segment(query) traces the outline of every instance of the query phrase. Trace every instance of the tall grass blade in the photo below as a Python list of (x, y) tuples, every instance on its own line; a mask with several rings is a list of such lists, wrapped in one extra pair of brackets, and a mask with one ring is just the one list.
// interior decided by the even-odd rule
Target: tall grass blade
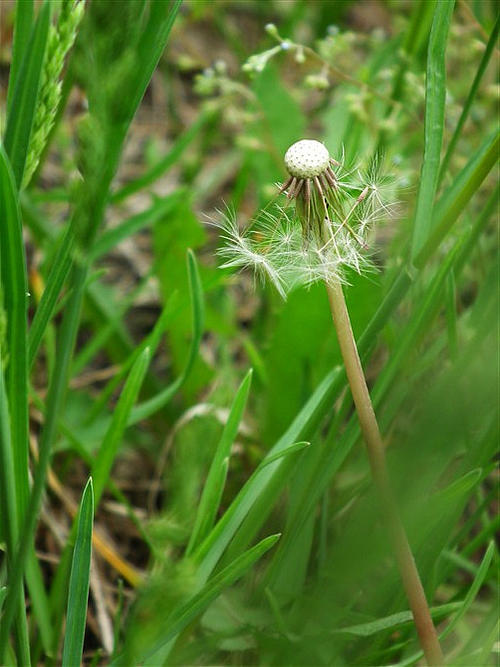
[(92, 535), (94, 511), (94, 501), (92, 477), (87, 482), (83, 493), (78, 515), (78, 526), (73, 555), (68, 595), (66, 631), (62, 659), (62, 667), (71, 667), (81, 664), (87, 613), (87, 606), (89, 587), (92, 546)]
[(113, 413), (113, 417), (100, 448), (92, 470), (92, 475), (94, 482), (94, 488), (95, 504), (98, 505), (110, 473), (119, 445), (128, 422), (131, 411), (139, 392), (150, 361), (150, 348), (145, 348), (132, 367), (116, 407)]
[(234, 399), (229, 415), (219, 442), (205, 483), (196, 518), (186, 552), (187, 556), (203, 541), (212, 528), (218, 511), (226, 479), (227, 469), (225, 462), (229, 459), (231, 447), (237, 434), (239, 426), (248, 397), (252, 376), (252, 370), (250, 369), (241, 384)]
[(34, 13), (33, 0), (25, 0), (16, 4), (16, 10), (13, 41), (12, 48), (12, 55), (9, 76), (9, 82), (7, 94), (7, 108), (10, 110), (11, 101), (13, 96), (19, 71), (28, 46), (33, 22)]
[(188, 377), (197, 358), (204, 327), (204, 303), (203, 290), (194, 253), (188, 249), (187, 258), (187, 263), (192, 310), (193, 328), (193, 335), (187, 361), (183, 371), (177, 379), (154, 397), (136, 406), (130, 415), (129, 424), (133, 424), (152, 415), (165, 405), (177, 393)]
[(42, 6), (33, 29), (29, 43), (25, 50), (22, 64), (16, 80), (15, 89), (11, 99), (4, 140), (5, 150), (11, 162), (17, 188), (20, 188), (24, 172), (40, 82), (40, 78), (46, 46), (50, 19), (50, 2), (45, 2)]
[(500, 27), (500, 14), (496, 20), (495, 24), (491, 33), (480, 63), (458, 121), (441, 164), (438, 181), (438, 187), (444, 177), (448, 168), (449, 162), (454, 152), (463, 127), (468, 117), (482, 78), (490, 61), (492, 53), (496, 47), (498, 39)]
[(414, 259), (429, 236), (431, 228), (434, 200), (437, 187), (439, 166), (443, 135), (446, 85), (445, 56), (448, 32), (454, 5), (454, 0), (443, 0), (436, 5), (428, 49), (426, 87), (425, 126), (425, 138), (424, 155), (415, 215), (412, 248), (412, 258)]

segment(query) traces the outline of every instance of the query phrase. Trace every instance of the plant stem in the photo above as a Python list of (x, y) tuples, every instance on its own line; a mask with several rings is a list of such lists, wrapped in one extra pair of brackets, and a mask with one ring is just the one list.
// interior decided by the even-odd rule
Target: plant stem
[(332, 315), (351, 391), (366, 445), (373, 477), (381, 501), (383, 516), (387, 524), (403, 584), (413, 616), (418, 636), (428, 664), (433, 666), (444, 665), (444, 658), (430, 613), (425, 594), (390, 484), (386, 463), (384, 446), (370, 397), (357, 349), (341, 284), (337, 282), (327, 287)]

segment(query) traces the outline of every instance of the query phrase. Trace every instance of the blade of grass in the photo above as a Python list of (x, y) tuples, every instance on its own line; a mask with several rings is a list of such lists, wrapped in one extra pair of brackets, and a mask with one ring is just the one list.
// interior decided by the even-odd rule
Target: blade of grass
[[(3, 532), (7, 547), (7, 561), (9, 574), (14, 556), (19, 534), (18, 512), (16, 495), (13, 451), (11, 443), (10, 424), (7, 393), (5, 388), (2, 358), (2, 353), (0, 348), (0, 460), (1, 464), (0, 481), (0, 504), (4, 527)], [(24, 590), (21, 582), (17, 592), (16, 600), (19, 612), (16, 618), (16, 632), (17, 656), (19, 661), (25, 661), (21, 664), (30, 664), (30, 654), (27, 621), (24, 602)], [(9, 589), (13, 586), (12, 580), (8, 579)]]
[[(120, 369), (104, 388), (92, 407), (89, 413), (87, 421), (89, 423), (100, 413), (111, 397), (118, 385), (134, 362), (137, 357), (145, 347), (149, 347), (151, 351), (151, 357), (153, 357), (160, 342), (161, 338), (175, 314), (178, 303), (178, 292), (173, 292), (168, 299), (150, 334), (145, 338), (139, 346), (134, 349), (125, 361), (121, 365)], [(82, 366), (80, 360), (80, 355), (75, 360), (75, 374)], [(112, 327), (112, 323), (109, 323), (108, 330)], [(95, 338), (99, 338), (98, 334)]]
[(445, 56), (448, 32), (454, 5), (454, 0), (443, 0), (436, 5), (429, 43), (427, 62), (425, 119), (424, 154), (414, 222), (411, 259), (415, 258), (428, 238), (431, 228), (434, 200), (436, 191), (443, 134), (446, 86)]
[(203, 583), (207, 580), (226, 548), (250, 510), (265, 494), (266, 500), (272, 507), (288, 478), (289, 459), (279, 459), (269, 465), (265, 465), (266, 459), (284, 451), (298, 440), (301, 436), (311, 431), (319, 416), (329, 403), (331, 398), (331, 391), (336, 379), (336, 372), (328, 375), (319, 386), (286, 432), (270, 451), (259, 468), (253, 474), (240, 491), (228, 509), (205, 540), (193, 555), (199, 565), (198, 574), (199, 580)]
[(11, 100), (4, 139), (5, 150), (11, 162), (16, 184), (20, 188), (24, 172), (30, 136), (33, 122), (47, 40), (50, 15), (50, 2), (45, 2), (41, 8), (32, 32), (29, 43), (25, 50), (23, 61), (16, 79), (16, 84)]
[(438, 202), (435, 208), (435, 218), (432, 231), (425, 244), (415, 258), (414, 265), (418, 268), (422, 268), (439, 246), (470, 200), (486, 177), (497, 162), (500, 143), (500, 132), (496, 131), (490, 136), (485, 141), (445, 192)]
[(138, 178), (122, 187), (111, 196), (111, 202), (116, 203), (152, 184), (168, 170), (172, 165), (176, 164), (186, 148), (190, 144), (212, 117), (214, 113), (203, 111), (199, 115), (186, 131), (182, 133), (173, 145), (171, 149), (165, 156)]
[(101, 257), (108, 252), (126, 238), (152, 224), (169, 213), (181, 199), (186, 196), (186, 189), (180, 188), (171, 194), (154, 202), (152, 206), (146, 210), (126, 220), (122, 223), (111, 229), (104, 232), (96, 242), (93, 247), (91, 256), (93, 261)]
[(75, 238), (74, 232), (75, 218), (72, 219), (65, 232), (55, 257), (54, 258), (40, 302), (35, 312), (30, 328), (28, 338), (28, 361), (30, 369), (34, 361), (40, 344), (47, 326), (53, 316), (57, 301), (72, 265), (72, 252), (74, 248)]
[[(453, 631), (460, 620), (467, 612), (474, 601), (487, 575), (495, 550), (495, 544), (491, 542), (485, 554), (480, 566), (467, 594), (464, 599), (459, 609), (451, 621), (439, 636), (440, 640), (444, 639), (447, 636)], [(397, 667), (406, 667), (415, 663), (422, 658), (423, 653), (419, 651), (401, 662), (397, 663)]]
[(9, 356), (9, 365), (6, 380), (10, 413), (14, 468), (14, 482), (18, 512), (18, 520), (22, 521), (25, 514), (29, 492), (28, 475), (28, 411), (27, 388), (27, 279), (21, 221), (13, 173), (4, 149), (0, 146), (0, 268), (3, 303), (6, 313), (6, 345)]
[(129, 424), (133, 424), (152, 415), (167, 403), (177, 392), (184, 383), (191, 371), (198, 354), (204, 327), (204, 309), (203, 290), (200, 279), (195, 256), (191, 250), (187, 251), (187, 264), (192, 307), (193, 329), (193, 335), (188, 358), (185, 368), (181, 374), (177, 379), (158, 394), (150, 399), (141, 403), (134, 408), (130, 416)]
[(250, 369), (241, 384), (237, 392), (221, 437), (216, 449), (204, 487), (194, 525), (186, 552), (187, 556), (202, 542), (213, 527), (218, 512), (227, 474), (227, 462), (230, 456), (230, 451), (238, 430), (241, 419), (247, 402), (252, 376), (252, 370)]
[(66, 631), (62, 659), (62, 667), (70, 667), (81, 664), (87, 612), (92, 546), (92, 534), (94, 510), (94, 502), (92, 477), (90, 477), (85, 487), (79, 509), (76, 539), (73, 554), (68, 594)]
[(496, 46), (500, 28), (500, 14), (496, 20), (495, 24), (491, 33), (485, 50), (462, 110), (461, 114), (454, 131), (441, 164), (438, 179), (438, 188), (441, 183), (448, 168), (449, 162), (454, 152), (455, 148), (463, 127), (467, 119), (478, 90), (479, 85), (489, 63), (492, 54)]
[(33, 0), (25, 0), (16, 4), (16, 9), (12, 50), (12, 55), (9, 76), (9, 82), (7, 94), (7, 108), (9, 112), (20, 68), (26, 53), (32, 28), (34, 13)]
[[(389, 629), (393, 631), (398, 627), (413, 622), (413, 617), (411, 611), (402, 611), (370, 622), (343, 627), (333, 631), (336, 634), (351, 634), (355, 636), (367, 637)], [(440, 620), (448, 616), (462, 606), (462, 602), (453, 602), (431, 608), (431, 614), (433, 619)]]
[(132, 367), (116, 407), (113, 413), (113, 418), (104, 438), (92, 469), (92, 475), (94, 482), (94, 489), (95, 505), (98, 506), (108, 478), (131, 411), (139, 392), (150, 361), (150, 349), (146, 347), (138, 357)]

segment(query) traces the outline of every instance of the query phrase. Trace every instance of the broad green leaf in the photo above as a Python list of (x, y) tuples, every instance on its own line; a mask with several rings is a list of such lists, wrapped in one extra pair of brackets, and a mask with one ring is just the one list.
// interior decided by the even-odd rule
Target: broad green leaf
[(79, 509), (77, 534), (74, 548), (68, 594), (66, 631), (62, 659), (62, 667), (73, 667), (81, 664), (84, 638), (86, 623), (92, 547), (92, 534), (94, 510), (94, 498), (92, 480), (91, 476), (85, 487)]

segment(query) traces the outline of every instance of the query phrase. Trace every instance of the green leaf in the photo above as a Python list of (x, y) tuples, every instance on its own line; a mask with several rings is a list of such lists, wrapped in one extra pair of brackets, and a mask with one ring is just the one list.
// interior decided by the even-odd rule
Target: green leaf
[(17, 187), (21, 186), (26, 160), (40, 82), (40, 78), (46, 47), (50, 16), (50, 2), (45, 2), (41, 8), (28, 45), (25, 50), (22, 64), (17, 77), (9, 111), (4, 139), (5, 150), (10, 159)]
[(424, 155), (414, 223), (412, 249), (412, 258), (415, 258), (427, 240), (431, 229), (433, 208), (438, 179), (440, 157), (443, 134), (446, 86), (445, 56), (448, 32), (454, 5), (454, 0), (443, 0), (436, 5), (429, 43), (427, 63), (425, 119), (425, 140)]
[(112, 420), (104, 438), (96, 458), (92, 471), (95, 489), (95, 502), (97, 506), (103, 492), (121, 441), (129, 420), (130, 414), (139, 392), (150, 361), (150, 348), (145, 348), (132, 367), (113, 414)]
[(188, 249), (187, 258), (187, 262), (192, 311), (193, 334), (188, 358), (185, 367), (181, 374), (177, 379), (158, 394), (152, 398), (147, 400), (135, 407), (130, 416), (129, 424), (133, 424), (152, 415), (165, 405), (177, 392), (188, 378), (198, 354), (204, 327), (204, 309), (203, 290), (194, 253)]
[(62, 660), (63, 667), (71, 667), (81, 664), (87, 612), (92, 546), (92, 534), (94, 510), (94, 500), (92, 478), (91, 476), (85, 487), (79, 509), (77, 533), (73, 555), (68, 595), (66, 631)]

